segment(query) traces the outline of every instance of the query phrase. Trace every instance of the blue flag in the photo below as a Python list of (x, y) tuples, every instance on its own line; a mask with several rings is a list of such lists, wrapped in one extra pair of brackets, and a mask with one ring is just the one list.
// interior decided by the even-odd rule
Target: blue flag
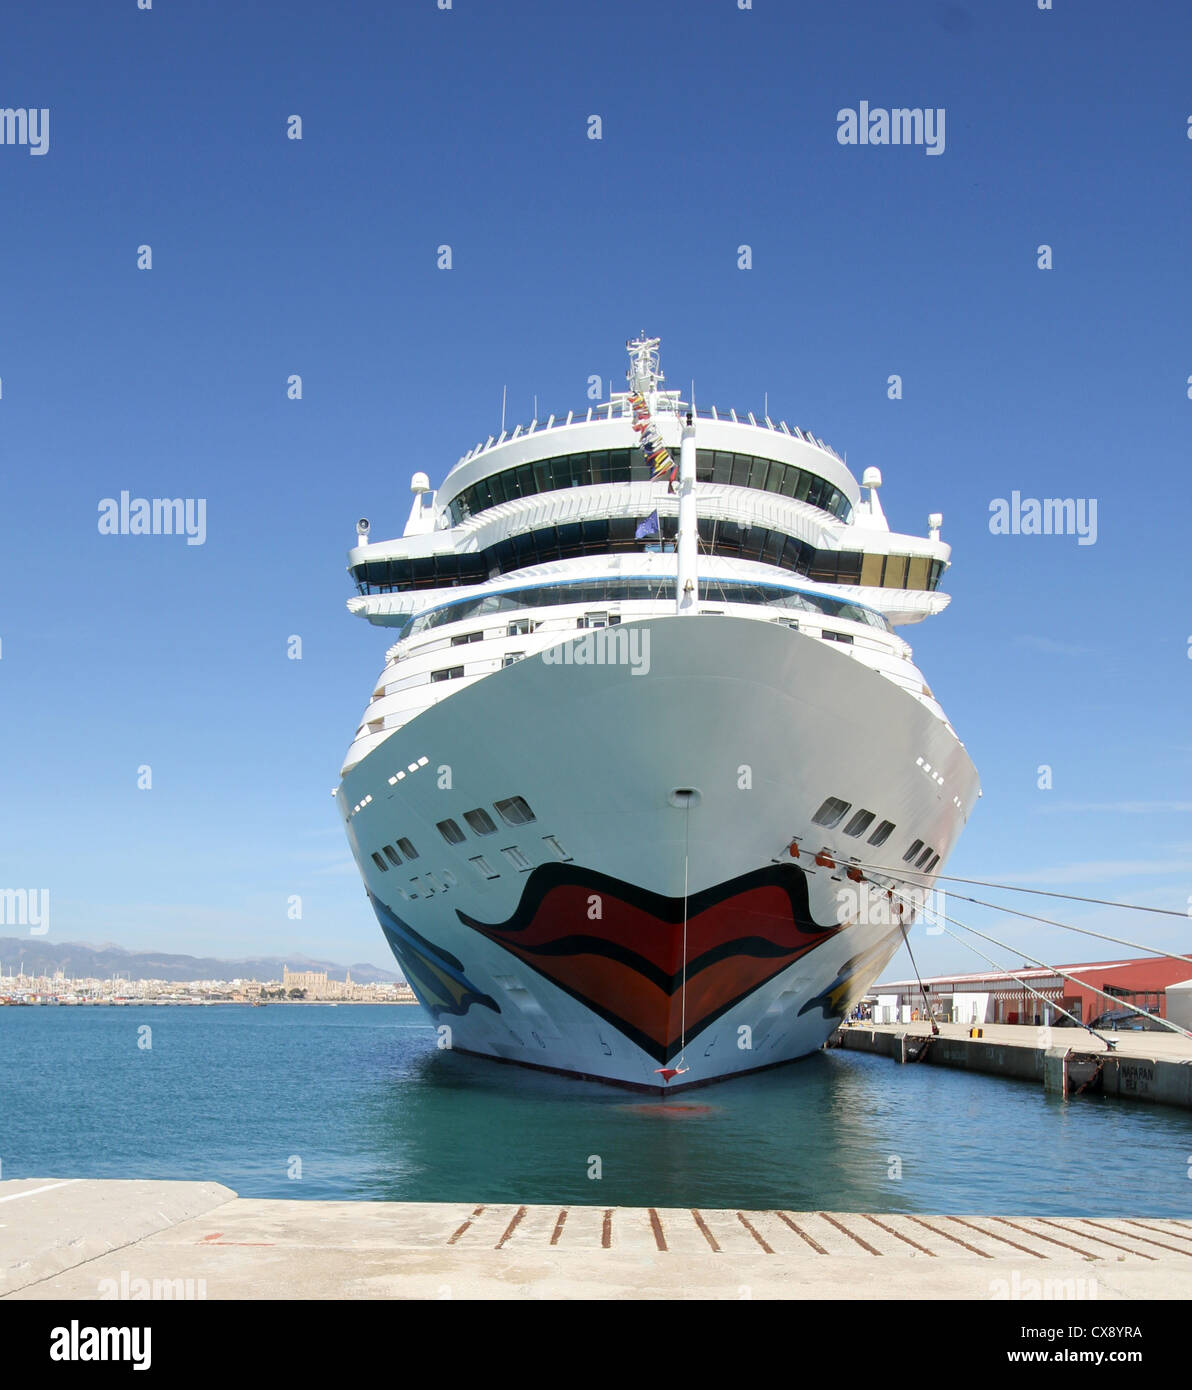
[(640, 539), (650, 536), (658, 536), (660, 531), (658, 513), (656, 509), (644, 520), (638, 523), (635, 533), (635, 539)]

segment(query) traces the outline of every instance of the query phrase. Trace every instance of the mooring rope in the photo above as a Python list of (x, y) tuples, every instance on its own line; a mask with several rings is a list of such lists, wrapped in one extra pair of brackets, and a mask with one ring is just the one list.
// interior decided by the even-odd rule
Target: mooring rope
[[(1057, 920), (1029, 913), (1005, 904), (990, 902), (948, 889), (944, 890), (951, 896), (989, 909), (1127, 947), (1192, 966), (1192, 956), (1183, 955)], [(900, 882), (921, 893), (926, 885), (906, 875), (913, 872), (920, 878), (926, 877), (917, 871), (895, 870), (888, 867), (879, 867), (857, 862), (855, 867), (869, 874), (884, 876), (894, 882)], [(1137, 910), (1168, 913), (1186, 919), (1186, 914), (1164, 909), (1138, 907), (1131, 904), (1115, 904), (1102, 900), (1078, 898), (1073, 900)], [(1010, 888), (1010, 885), (994, 885), (994, 887)], [(973, 882), (977, 881), (960, 879), (954, 881)], [(1071, 895), (1056, 894), (1052, 896), (1067, 897)], [(1039, 890), (1019, 890), (1033, 892)]]
[[(992, 888), (1002, 891), (1007, 891), (1059, 898), (1066, 900), (1176, 917), (1187, 919), (1186, 911), (1102, 899), (1022, 886), (968, 878), (944, 874), (931, 874), (932, 879)], [(910, 882), (905, 876), (910, 872), (926, 879), (926, 874), (918, 870), (908, 870), (905, 865), (896, 867), (861, 864), (857, 865), (874, 873), (884, 874)], [(1012, 912), (1015, 910), (1007, 907), (998, 909)], [(981, 900), (969, 899), (975, 903)], [(1182, 960), (1186, 957), (1173, 957)], [(1128, 942), (1118, 944), (1134, 944)]]
[(931, 1006), (911, 948), (907, 926), (900, 920), (899, 925), (920, 989), (921, 995), (931, 1028), (933, 1036), (938, 1035), (939, 1030), (934, 1018)]
[[(1157, 1016), (1129, 1003), (1119, 996), (1114, 996), (1061, 968), (1031, 955), (1020, 947), (1018, 953), (1024, 955), (1027, 960), (1068, 980), (1072, 981), (1091, 992), (1104, 998), (1119, 1008), (1124, 1008), (1156, 1022), (1170, 1030), (1192, 1040), (1192, 1033), (1167, 1019)], [(933, 909), (936, 915), (968, 932), (992, 943), (1002, 949), (1014, 953), (1015, 948), (1000, 940), (960, 921), (947, 913)], [(1050, 1000), (1044, 1000), (1051, 1006), (1063, 1013), (1109, 1046), (1109, 1041), (1088, 1025), (1075, 1018)], [(973, 950), (996, 968), (1015, 979), (1033, 994), (1039, 993), (1002, 967), (998, 966), (969, 943), (965, 942)], [(907, 905), (913, 908), (918, 906), (899, 892), (896, 896)]]

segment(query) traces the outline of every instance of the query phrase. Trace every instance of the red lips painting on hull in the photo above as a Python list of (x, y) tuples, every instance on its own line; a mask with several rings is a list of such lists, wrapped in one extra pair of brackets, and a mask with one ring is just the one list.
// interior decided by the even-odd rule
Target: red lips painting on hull
[[(572, 864), (543, 865), (529, 874), (518, 909), (507, 921), (489, 925), (458, 912), (461, 921), (508, 951), (624, 1034), (662, 1064), (677, 1053), (682, 1039), (683, 899), (658, 895)], [(798, 865), (771, 865), (691, 896), (687, 903), (686, 1028), (688, 1041), (795, 961), (838, 933), (840, 926), (821, 926), (811, 919), (806, 877)]]

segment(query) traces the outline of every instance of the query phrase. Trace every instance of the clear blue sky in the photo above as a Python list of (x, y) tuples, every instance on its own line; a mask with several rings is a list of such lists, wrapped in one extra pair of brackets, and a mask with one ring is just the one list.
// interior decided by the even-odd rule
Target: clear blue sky
[[(985, 792), (951, 869), (1185, 909), (1192, 886), (1191, 592), (1188, 566), (1192, 16), (1174, 3), (923, 3), (647, 0), (578, 6), (546, 0), (356, 3), (44, 2), (5, 11), (0, 106), (50, 108), (50, 152), (0, 146), (1, 606), (0, 885), (51, 889), (51, 937), (218, 954), (290, 951), (388, 963), (329, 796), (387, 640), (346, 613), (345, 552), (361, 513), (381, 537), (401, 531), (415, 468), (438, 482), (460, 453), (497, 428), (504, 383), (513, 420), (584, 404), (588, 375), (622, 378), (626, 336), (659, 333), (672, 386), (695, 380), (700, 400), (798, 421), (885, 476), (884, 502), (894, 527), (921, 534), (937, 509), (954, 552), (947, 614), (904, 633), (982, 774)], [(207, 498), (207, 544), (97, 534), (97, 503), (121, 492)], [(838, 145), (836, 112), (860, 103), (945, 108), (946, 152)], [(989, 534), (989, 501), (1011, 493), (1098, 499), (1099, 541)], [(1157, 917), (1128, 923), (1144, 940), (1187, 947), (1186, 923)], [(920, 939), (925, 968), (981, 964), (946, 938)], [(1038, 949), (1075, 960), (1113, 952), (1043, 933)], [(1128, 925), (1117, 913), (1071, 912), (1074, 920)], [(302, 374), (304, 400), (286, 400), (288, 374)], [(1054, 247), (1054, 270), (1036, 269), (1038, 244)], [(453, 246), (454, 269), (435, 269), (439, 244)], [(286, 920), (286, 898), (303, 896), (302, 922)], [(285, 139), (289, 115), (302, 115), (303, 141)], [(903, 376), (904, 399), (886, 399), (889, 374)], [(304, 659), (286, 660), (288, 635), (302, 636)], [(585, 138), (590, 114), (603, 117), (603, 141)], [(1053, 790), (1036, 789), (1038, 765), (1053, 767)], [(153, 270), (135, 268), (140, 244), (153, 246)], [(737, 269), (739, 244), (752, 246), (754, 269)]]

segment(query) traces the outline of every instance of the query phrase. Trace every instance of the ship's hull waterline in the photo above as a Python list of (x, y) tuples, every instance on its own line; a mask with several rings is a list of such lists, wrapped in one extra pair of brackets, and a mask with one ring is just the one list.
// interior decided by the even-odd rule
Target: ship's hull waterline
[[(438, 1027), (442, 1044), (489, 1057), (642, 1087), (671, 1090), (792, 1060), (817, 1049), (902, 943), (902, 929), (884, 883), (847, 877), (847, 862), (898, 864), (911, 835), (939, 851), (938, 873), (978, 795), (975, 769), (950, 728), (893, 683), (827, 644), (772, 622), (703, 613), (662, 617), (576, 637), (459, 691), (397, 730), (346, 774), (339, 796), (348, 834), (374, 908), (401, 968)], [(897, 831), (881, 850), (811, 820), (830, 795), (896, 824)], [(449, 818), (462, 828), (471, 809), (484, 807), (497, 829), (450, 845), (436, 826)], [(415, 845), (418, 857), (381, 870), (373, 855), (402, 838)], [(522, 797), (535, 819), (515, 826), (498, 820), (494, 805)]]

